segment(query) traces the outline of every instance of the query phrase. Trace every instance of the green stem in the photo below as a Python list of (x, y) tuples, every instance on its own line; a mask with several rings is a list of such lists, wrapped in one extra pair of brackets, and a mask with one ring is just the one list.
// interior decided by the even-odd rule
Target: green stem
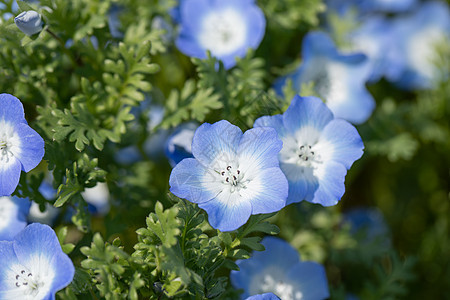
[(46, 28), (46, 30), (52, 37), (58, 41), (64, 53), (70, 58), (74, 65), (81, 66), (82, 66), (82, 64), (81, 60), (77, 60), (73, 55), (65, 46), (64, 41), (48, 28)]

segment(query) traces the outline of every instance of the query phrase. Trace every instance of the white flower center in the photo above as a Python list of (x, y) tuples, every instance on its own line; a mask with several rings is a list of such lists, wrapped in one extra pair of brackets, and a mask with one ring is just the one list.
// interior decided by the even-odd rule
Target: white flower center
[(260, 293), (264, 293), (271, 292), (277, 295), (280, 299), (287, 300), (298, 300), (302, 299), (302, 293), (294, 288), (290, 283), (284, 282), (278, 278), (276, 279), (269, 274), (265, 274), (263, 281), (260, 287)]
[(13, 157), (20, 152), (20, 140), (17, 134), (11, 125), (3, 120), (1, 120), (0, 123), (0, 168), (5, 165), (11, 162)]
[(15, 286), (23, 292), (23, 295), (31, 296), (32, 297), (36, 297), (39, 293), (39, 289), (43, 287), (44, 286), (44, 282), (40, 279), (39, 275), (35, 276), (29, 271), (22, 269), (19, 273), (15, 275)]
[(436, 75), (437, 70), (436, 65), (438, 56), (436, 47), (440, 44), (438, 43), (445, 41), (445, 33), (439, 28), (430, 26), (416, 33), (410, 40), (408, 44), (408, 48), (411, 51), (408, 51), (408, 55), (411, 65), (414, 69), (422, 74), (429, 79), (433, 79)]
[(246, 40), (246, 32), (247, 30), (245, 21), (239, 13), (232, 9), (227, 9), (225, 10), (211, 13), (205, 17), (202, 23), (202, 31), (199, 37), (200, 44), (206, 49), (211, 51), (212, 55), (219, 56), (230, 54), (243, 46)]
[(244, 177), (243, 173), (237, 167), (230, 164), (229, 163), (226, 167), (219, 170), (216, 170), (216, 173), (220, 175), (220, 179), (219, 179), (225, 187), (229, 189), (230, 193), (232, 193), (236, 191), (238, 192), (242, 189), (246, 189), (248, 184), (249, 180), (245, 180)]
[(11, 199), (12, 198), (6, 197), (0, 197), (0, 230), (4, 229), (2, 228), (8, 228), (6, 227), (10, 225), (11, 218), (14, 218), (16, 215), (17, 207)]

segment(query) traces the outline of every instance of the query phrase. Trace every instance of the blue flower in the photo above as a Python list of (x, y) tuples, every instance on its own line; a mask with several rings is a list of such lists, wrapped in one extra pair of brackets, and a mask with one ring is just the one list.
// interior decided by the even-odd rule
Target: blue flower
[(245, 299), (248, 300), (280, 300), (280, 298), (274, 294), (272, 293), (263, 293), (265, 294), (260, 294), (251, 296)]
[(301, 262), (298, 252), (290, 244), (283, 240), (275, 237), (265, 237), (261, 243), (265, 246), (265, 251), (259, 252), (254, 252), (252, 257), (246, 260), (239, 260), (235, 262), (239, 267), (239, 271), (231, 271), (230, 278), (232, 285), (236, 288), (245, 290), (241, 297), (243, 300), (250, 295), (271, 292), (284, 300), (308, 299), (315, 300), (325, 299), (329, 297), (329, 292), (326, 274), (323, 266), (315, 262)]
[(181, 125), (170, 135), (166, 141), (164, 151), (169, 160), (170, 163), (173, 167), (185, 158), (193, 157), (191, 147), (193, 137), (196, 129), (199, 126), (195, 123), (186, 123)]
[(342, 223), (350, 225), (350, 233), (354, 235), (362, 237), (362, 243), (369, 244), (374, 242), (378, 242), (386, 246), (383, 248), (389, 248), (391, 244), (390, 231), (386, 223), (382, 213), (376, 208), (363, 207), (361, 208), (354, 208), (344, 213)]
[(376, 16), (365, 19), (361, 26), (350, 33), (348, 37), (349, 42), (353, 51), (359, 51), (364, 53), (368, 58), (368, 62), (370, 65), (371, 73), (368, 82), (376, 82), (383, 76), (390, 78), (396, 78), (399, 76), (402, 69), (402, 63), (401, 63), (403, 54), (399, 52), (395, 46), (396, 38), (393, 32), (391, 22), (381, 17)]
[(44, 141), (33, 129), (28, 126), (24, 116), (24, 111), (20, 100), (13, 96), (8, 94), (0, 94), (0, 196), (8, 196), (12, 194), (16, 188), (18, 184), (21, 170), (28, 172), (37, 166), (40, 162), (44, 154)]
[(327, 7), (332, 10), (337, 12), (341, 15), (345, 15), (347, 13), (351, 10), (355, 10), (362, 15), (366, 15), (374, 12), (378, 12), (397, 13), (406, 11), (412, 9), (417, 4), (418, 0), (327, 0)]
[(26, 218), (31, 204), (29, 200), (25, 198), (20, 198), (13, 196), (15, 197), (0, 197), (0, 241), (8, 240), (12, 240), (17, 233), (24, 229), (27, 224)]
[(371, 72), (371, 67), (365, 55), (361, 53), (356, 54), (344, 55), (339, 53), (329, 36), (321, 32), (311, 32), (304, 37), (302, 48), (302, 52), (303, 62), (295, 72), (285, 77), (278, 80), (275, 84), (279, 93), (288, 79), (292, 80), (293, 88), (299, 93), (301, 93), (301, 86), (306, 83), (313, 82), (315, 90), (320, 97), (325, 100), (327, 105), (337, 118), (342, 118), (353, 123), (358, 124), (365, 122), (370, 116), (375, 107), (375, 103), (371, 95), (366, 89), (365, 84), (369, 77)]
[(109, 212), (110, 208), (110, 201), (109, 203), (110, 195), (107, 183), (102, 182), (98, 182), (94, 187), (90, 188), (86, 188), (81, 194), (84, 199), (88, 205), (88, 209), (93, 215), (104, 216)]
[(55, 233), (49, 226), (37, 223), (33, 223), (16, 235), (13, 241), (0, 241), (0, 287), (0, 299), (55, 299), (55, 293), (59, 290), (65, 287), (72, 281), (75, 269), (72, 262), (68, 256), (63, 253)]
[(313, 97), (303, 97), (295, 96), (286, 112), (282, 115), (264, 116), (256, 120), (254, 126), (267, 126), (275, 128), (283, 143), (283, 147), (279, 154), (280, 166), (289, 181), (289, 193), (287, 204), (304, 200), (314, 203), (318, 203), (324, 206), (329, 206), (337, 204), (345, 190), (344, 182), (346, 173), (355, 160), (359, 159), (363, 153), (363, 143), (355, 127), (343, 119), (335, 119), (333, 114), (319, 98)]
[[(395, 82), (399, 87), (406, 89), (424, 89), (432, 87), (433, 83), (437, 81), (442, 74), (439, 73), (437, 47), (448, 43), (450, 36), (450, 12), (448, 6), (442, 2), (428, 2), (420, 6), (415, 13), (404, 17), (399, 17), (393, 21), (393, 29), (396, 41), (397, 50), (402, 54), (404, 68), (398, 78), (390, 78), (390, 80)], [(445, 72), (444, 76), (448, 76), (448, 68)]]
[(185, 0), (180, 3), (179, 15), (180, 27), (179, 37), (176, 40), (176, 45), (180, 51), (189, 56), (200, 58), (206, 58), (206, 53), (208, 49), (212, 55), (223, 61), (224, 65), (226, 69), (233, 67), (236, 63), (235, 58), (244, 56), (249, 48), (257, 48), (263, 38), (265, 30), (265, 20), (264, 15), (260, 8), (256, 5), (254, 0)]
[(33, 35), (40, 32), (43, 28), (43, 24), (44, 24), (41, 18), (41, 15), (35, 11), (24, 11), (14, 18), (14, 21), (18, 28), (24, 33), (29, 36)]
[(223, 120), (213, 124), (204, 123), (196, 131), (193, 138), (192, 147), (193, 158), (187, 158), (181, 161), (172, 171), (169, 182), (171, 187), (170, 191), (177, 196), (197, 204), (208, 213), (210, 223), (213, 227), (222, 231), (228, 231), (235, 230), (247, 222), (249, 215), (276, 212), (285, 206), (288, 189), (287, 181), (279, 167), (278, 154), (282, 147), (282, 143), (278, 138), (276, 131), (271, 128), (255, 128), (247, 131), (243, 134), (241, 130), (227, 121)]

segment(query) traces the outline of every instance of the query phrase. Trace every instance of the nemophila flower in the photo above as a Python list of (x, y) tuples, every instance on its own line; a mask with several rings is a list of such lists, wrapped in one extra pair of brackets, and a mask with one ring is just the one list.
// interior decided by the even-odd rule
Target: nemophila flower
[(362, 242), (366, 243), (370, 243), (377, 242), (382, 243), (386, 248), (390, 247), (391, 243), (390, 231), (387, 225), (382, 213), (378, 209), (374, 208), (366, 207), (359, 208), (354, 208), (348, 211), (344, 212), (342, 222), (344, 224), (348, 224), (350, 227), (350, 233), (354, 235), (358, 236), (362, 238)]
[(27, 224), (26, 218), (31, 204), (29, 200), (25, 198), (20, 198), (13, 196), (15, 197), (0, 197), (0, 241), (8, 240), (12, 240), (17, 233), (24, 229)]
[(358, 124), (365, 122), (370, 116), (375, 107), (375, 103), (371, 95), (366, 89), (365, 84), (369, 77), (371, 72), (371, 67), (366, 56), (362, 53), (345, 55), (338, 52), (330, 37), (326, 34), (321, 32), (310, 32), (304, 38), (302, 46), (302, 55), (303, 61), (299, 68), (293, 73), (285, 77), (278, 80), (275, 85), (279, 92), (288, 79), (292, 80), (293, 87), (299, 94), (303, 84), (312, 82), (317, 93), (326, 103), (333, 113), (338, 118), (342, 118), (353, 123)]
[(280, 298), (274, 294), (272, 293), (263, 293), (265, 294), (260, 294), (251, 296), (245, 299), (248, 300), (280, 300)]
[(16, 188), (18, 184), (21, 170), (28, 172), (37, 166), (40, 162), (44, 154), (44, 141), (33, 129), (29, 127), (25, 119), (23, 107), (19, 99), (9, 94), (0, 94), (0, 196), (8, 196), (12, 194)]
[(345, 190), (344, 182), (346, 173), (355, 160), (359, 159), (363, 153), (363, 143), (355, 127), (343, 119), (335, 119), (332, 112), (318, 97), (303, 97), (295, 96), (286, 112), (282, 115), (264, 116), (255, 121), (254, 127), (267, 126), (275, 128), (283, 143), (283, 147), (279, 155), (280, 167), (288, 179), (289, 185), (289, 193), (287, 204), (304, 200), (314, 203), (318, 203), (324, 206), (329, 206), (337, 204)]
[(396, 37), (393, 33), (391, 22), (382, 17), (376, 16), (365, 19), (362, 24), (348, 35), (348, 41), (352, 51), (359, 51), (365, 54), (368, 58), (368, 62), (370, 66), (371, 73), (368, 79), (369, 82), (375, 82), (385, 75), (389, 78), (396, 78), (399, 76), (402, 69), (402, 53), (396, 49), (395, 45), (396, 41)]
[(41, 15), (35, 11), (24, 11), (14, 18), (14, 21), (18, 28), (24, 33), (29, 36), (33, 35), (40, 32), (43, 28), (44, 23), (43, 22), (41, 18)]
[(223, 61), (225, 68), (232, 68), (236, 63), (235, 58), (244, 56), (249, 48), (257, 48), (263, 38), (265, 30), (265, 18), (263, 12), (256, 4), (254, 0), (185, 0), (180, 3), (179, 13), (180, 23), (180, 29), (176, 44), (179, 50), (188, 56), (200, 58), (206, 58), (206, 53), (208, 49), (212, 55)]
[(25, 299), (29, 300), (55, 299), (55, 293), (59, 290), (65, 287), (72, 281), (74, 274), (74, 267), (72, 262), (68, 256), (63, 253), (55, 233), (51, 227), (38, 223), (34, 223), (29, 225), (14, 237), (13, 241), (0, 241), (0, 299)]
[(250, 295), (270, 292), (276, 295), (281, 299), (286, 300), (317, 300), (329, 298), (329, 292), (326, 274), (323, 266), (315, 262), (301, 262), (298, 252), (288, 243), (280, 238), (272, 237), (265, 237), (261, 243), (265, 246), (265, 251), (257, 252), (253, 252), (252, 257), (246, 260), (237, 260), (236, 263), (239, 267), (239, 271), (231, 270), (230, 277), (231, 283), (235, 288), (245, 290), (240, 299), (244, 299)]
[(110, 196), (108, 187), (106, 183), (102, 182), (98, 182), (94, 187), (90, 188), (86, 188), (81, 194), (83, 198), (88, 204), (88, 209), (92, 214), (97, 215), (105, 215), (109, 212), (110, 208), (110, 204), (109, 200)]
[(417, 4), (418, 0), (327, 0), (327, 8), (337, 12), (342, 15), (348, 13), (351, 9), (361, 15), (366, 15), (374, 12), (378, 12), (397, 13), (402, 12), (413, 9), (416, 4)]
[(171, 187), (170, 191), (177, 196), (197, 204), (208, 213), (209, 222), (213, 227), (222, 231), (229, 231), (234, 230), (246, 223), (250, 215), (274, 212), (279, 210), (285, 206), (288, 189), (286, 178), (279, 168), (278, 154), (282, 147), (282, 143), (277, 136), (276, 131), (271, 128), (254, 128), (243, 133), (238, 127), (231, 124), (227, 121), (223, 120), (213, 124), (204, 123), (196, 131), (193, 138), (192, 147), (193, 158), (186, 158), (176, 165), (171, 174), (169, 182)]
[(169, 160), (170, 163), (173, 167), (185, 158), (192, 157), (192, 151), (191, 149), (192, 141), (195, 131), (199, 126), (195, 123), (186, 123), (181, 125), (170, 135), (166, 141), (164, 151)]
[(393, 23), (394, 32), (396, 41), (395, 45), (402, 55), (404, 68), (401, 74), (398, 78), (389, 78), (393, 81), (400, 87), (407, 89), (424, 89), (432, 87), (433, 83), (437, 81), (440, 76), (448, 76), (448, 69), (444, 69), (445, 74), (441, 74), (439, 70), (439, 59), (438, 48), (448, 44), (450, 37), (450, 12), (447, 4), (443, 2), (426, 2), (419, 7), (413, 14), (395, 19)]

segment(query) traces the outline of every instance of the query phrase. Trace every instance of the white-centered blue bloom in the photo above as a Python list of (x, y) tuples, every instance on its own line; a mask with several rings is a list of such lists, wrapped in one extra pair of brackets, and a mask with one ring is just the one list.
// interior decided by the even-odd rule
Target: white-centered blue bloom
[(364, 20), (360, 26), (348, 35), (348, 41), (350, 44), (351, 51), (356, 51), (364, 53), (368, 58), (368, 62), (370, 65), (371, 73), (368, 82), (376, 82), (383, 76), (390, 78), (398, 78), (402, 70), (402, 59), (403, 54), (395, 46), (397, 40), (393, 32), (391, 22), (384, 18), (379, 16), (374, 16)]
[(232, 68), (236, 63), (235, 58), (244, 56), (249, 48), (254, 49), (258, 47), (264, 35), (265, 29), (265, 18), (263, 12), (256, 4), (254, 0), (185, 0), (180, 3), (179, 13), (180, 31), (176, 41), (176, 45), (180, 51), (189, 56), (200, 58), (206, 58), (206, 53), (208, 49), (212, 55), (223, 61), (225, 68)]
[(15, 197), (0, 197), (0, 241), (12, 240), (17, 233), (24, 229), (27, 224), (26, 220), (31, 203), (28, 199), (24, 198), (20, 198), (13, 196)]
[(400, 87), (407, 89), (423, 89), (432, 87), (433, 83), (438, 80), (440, 76), (448, 76), (448, 70), (443, 70), (447, 74), (441, 74), (438, 65), (439, 64), (437, 47), (449, 44), (450, 36), (450, 11), (448, 5), (443, 2), (426, 2), (419, 7), (413, 14), (403, 17), (399, 17), (393, 21), (393, 29), (396, 41), (395, 45), (397, 48), (398, 52), (402, 54), (404, 70), (398, 78), (390, 78)]
[(15, 299), (32, 300), (55, 299), (55, 293), (59, 290), (65, 287), (72, 281), (75, 269), (71, 260), (62, 250), (56, 235), (52, 228), (46, 225), (35, 223), (29, 225), (14, 237), (13, 241), (0, 241), (0, 299)]
[(27, 123), (24, 116), (24, 112), (22, 104), (18, 98), (8, 94), (0, 94), (0, 196), (8, 196), (12, 194), (18, 185), (21, 170), (28, 172), (37, 166), (41, 161), (44, 154), (44, 141)]
[(90, 188), (86, 188), (81, 194), (84, 199), (88, 205), (88, 209), (92, 214), (97, 215), (104, 216), (109, 212), (110, 208), (110, 195), (107, 183), (102, 182), (98, 182), (94, 187)]
[(165, 143), (164, 151), (171, 165), (174, 166), (178, 163), (185, 158), (192, 157), (192, 152), (191, 147), (193, 138), (195, 131), (198, 127), (198, 124), (191, 122), (180, 125), (168, 138)]
[(272, 293), (263, 293), (265, 294), (260, 294), (251, 296), (245, 299), (248, 300), (280, 300), (280, 298), (274, 294)]
[(41, 15), (35, 11), (24, 11), (14, 18), (14, 21), (17, 27), (24, 33), (29, 36), (33, 35), (40, 32), (43, 28), (44, 23), (41, 18)]
[(209, 222), (213, 227), (222, 231), (228, 231), (235, 230), (247, 222), (249, 215), (276, 212), (285, 206), (288, 192), (288, 186), (286, 178), (279, 167), (278, 154), (282, 147), (282, 143), (279, 139), (275, 130), (271, 128), (253, 128), (244, 133), (236, 126), (224, 120), (212, 124), (204, 123), (195, 132), (192, 144), (192, 153), (195, 158), (187, 158), (181, 161), (172, 171), (169, 182), (171, 187), (170, 191), (177, 196), (197, 204), (208, 213)]
[(342, 118), (353, 123), (358, 124), (365, 122), (370, 116), (375, 107), (375, 103), (373, 98), (366, 88), (365, 84), (369, 78), (371, 71), (371, 67), (366, 56), (362, 53), (345, 55), (338, 52), (333, 42), (329, 36), (322, 32), (310, 32), (304, 38), (302, 46), (302, 54), (303, 62), (295, 72), (280, 79), (274, 84), (279, 92), (288, 79), (292, 80), (293, 88), (300, 94), (302, 85), (313, 81), (315, 90), (320, 97), (325, 100), (326, 104), (337, 118)]
[(272, 237), (265, 237), (261, 243), (265, 246), (265, 251), (257, 252), (253, 252), (252, 257), (246, 260), (239, 260), (235, 262), (239, 267), (239, 271), (231, 271), (230, 278), (232, 285), (236, 288), (245, 290), (241, 297), (243, 299), (251, 295), (271, 292), (284, 300), (319, 300), (329, 298), (329, 292), (327, 279), (324, 267), (316, 262), (301, 262), (298, 252), (288, 243), (280, 238)]
[(335, 119), (332, 112), (328, 108), (318, 97), (303, 97), (295, 96), (286, 112), (282, 115), (264, 116), (256, 120), (254, 126), (267, 126), (275, 128), (283, 143), (283, 147), (279, 155), (280, 167), (288, 179), (289, 185), (289, 193), (287, 204), (304, 200), (314, 203), (318, 203), (324, 206), (336, 205), (346, 190), (344, 183), (346, 173), (353, 163), (362, 156), (364, 147), (362, 140), (354, 126), (342, 119)]

